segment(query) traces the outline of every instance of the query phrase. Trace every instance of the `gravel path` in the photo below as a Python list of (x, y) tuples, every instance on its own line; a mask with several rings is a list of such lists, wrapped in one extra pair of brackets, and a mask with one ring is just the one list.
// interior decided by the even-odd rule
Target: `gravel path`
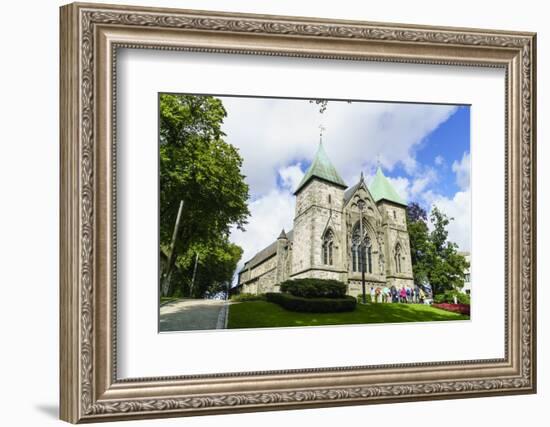
[(161, 306), (160, 311), (160, 332), (175, 331), (199, 330), (222, 329), (226, 328), (226, 319), (227, 305), (226, 301), (222, 300), (182, 299)]

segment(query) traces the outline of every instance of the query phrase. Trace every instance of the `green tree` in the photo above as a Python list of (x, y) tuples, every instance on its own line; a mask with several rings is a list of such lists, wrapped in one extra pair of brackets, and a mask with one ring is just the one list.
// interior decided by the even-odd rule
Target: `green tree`
[(432, 225), (432, 231), (429, 230), (427, 212), (416, 203), (412, 203), (407, 209), (407, 226), (409, 234), (414, 280), (416, 284), (430, 284), (434, 295), (450, 290), (457, 290), (463, 287), (465, 270), (469, 265), (464, 256), (458, 253), (456, 244), (448, 240), (448, 226), (452, 220), (438, 208), (434, 206), (430, 215), (430, 221)]
[(428, 277), (431, 264), (432, 248), (427, 221), (427, 215), (425, 210), (416, 203), (412, 203), (407, 208), (407, 226), (409, 234), (411, 255), (411, 260), (415, 284), (420, 285), (424, 284), (428, 282)]
[[(224, 239), (223, 241), (217, 242), (208, 242), (205, 244), (197, 244), (192, 247), (185, 253), (179, 256), (177, 262), (177, 267), (182, 273), (180, 278), (174, 291), (180, 294), (197, 298), (214, 295), (226, 292), (231, 283), (237, 264), (243, 253), (242, 248)], [(195, 272), (195, 260), (198, 264)]]
[(453, 219), (448, 217), (435, 205), (431, 212), (430, 218), (433, 228), (430, 234), (430, 239), (432, 248), (431, 261), (432, 264), (428, 273), (428, 281), (430, 282), (434, 295), (452, 290), (457, 290), (463, 287), (465, 271), (469, 264), (463, 256), (457, 252), (458, 247), (455, 243), (448, 241), (448, 234), (447, 227)]
[[(173, 258), (180, 269), (185, 270), (197, 247), (209, 247), (215, 254), (225, 250), (235, 254), (227, 240), (232, 226), (243, 230), (249, 213), (247, 204), (248, 196), (248, 187), (241, 172), (242, 159), (237, 149), (223, 140), (224, 134), (220, 128), (227, 114), (220, 99), (210, 96), (161, 94), (160, 101), (160, 246), (167, 250), (170, 246), (179, 205), (183, 200), (183, 209), (174, 249), (177, 256)], [(217, 265), (209, 265), (207, 269), (216, 269)], [(224, 257), (218, 257), (214, 260), (224, 260)]]

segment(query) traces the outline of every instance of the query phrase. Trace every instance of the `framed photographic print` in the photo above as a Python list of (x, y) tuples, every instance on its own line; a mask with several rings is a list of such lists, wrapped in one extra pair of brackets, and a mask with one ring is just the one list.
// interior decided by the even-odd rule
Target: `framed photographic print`
[(72, 423), (84, 422), (527, 393), (536, 392), (536, 331), (535, 34), (529, 33), (88, 4), (73, 4), (61, 7), (61, 347), (60, 352), (61, 418)]

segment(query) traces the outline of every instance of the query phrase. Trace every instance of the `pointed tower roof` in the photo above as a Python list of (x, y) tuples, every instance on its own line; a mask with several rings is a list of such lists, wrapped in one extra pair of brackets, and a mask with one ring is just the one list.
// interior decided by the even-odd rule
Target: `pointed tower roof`
[(322, 141), (320, 142), (314, 159), (294, 193), (297, 194), (309, 181), (315, 177), (341, 187), (347, 188), (347, 186), (329, 159), (323, 147)]
[(284, 229), (285, 228), (283, 228), (278, 238), (278, 240), (283, 239), (287, 240), (287, 235)]
[(378, 167), (375, 177), (369, 187), (369, 190), (376, 203), (381, 200), (385, 200), (402, 205), (407, 205), (405, 201), (400, 197), (387, 178), (383, 173), (380, 167)]

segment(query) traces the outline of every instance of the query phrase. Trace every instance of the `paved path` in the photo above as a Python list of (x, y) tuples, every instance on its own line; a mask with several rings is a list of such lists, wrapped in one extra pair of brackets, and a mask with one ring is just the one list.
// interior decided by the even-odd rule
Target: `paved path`
[(199, 330), (218, 329), (224, 329), (226, 325), (227, 302), (223, 300), (181, 299), (161, 306), (160, 311), (160, 332), (173, 331)]

